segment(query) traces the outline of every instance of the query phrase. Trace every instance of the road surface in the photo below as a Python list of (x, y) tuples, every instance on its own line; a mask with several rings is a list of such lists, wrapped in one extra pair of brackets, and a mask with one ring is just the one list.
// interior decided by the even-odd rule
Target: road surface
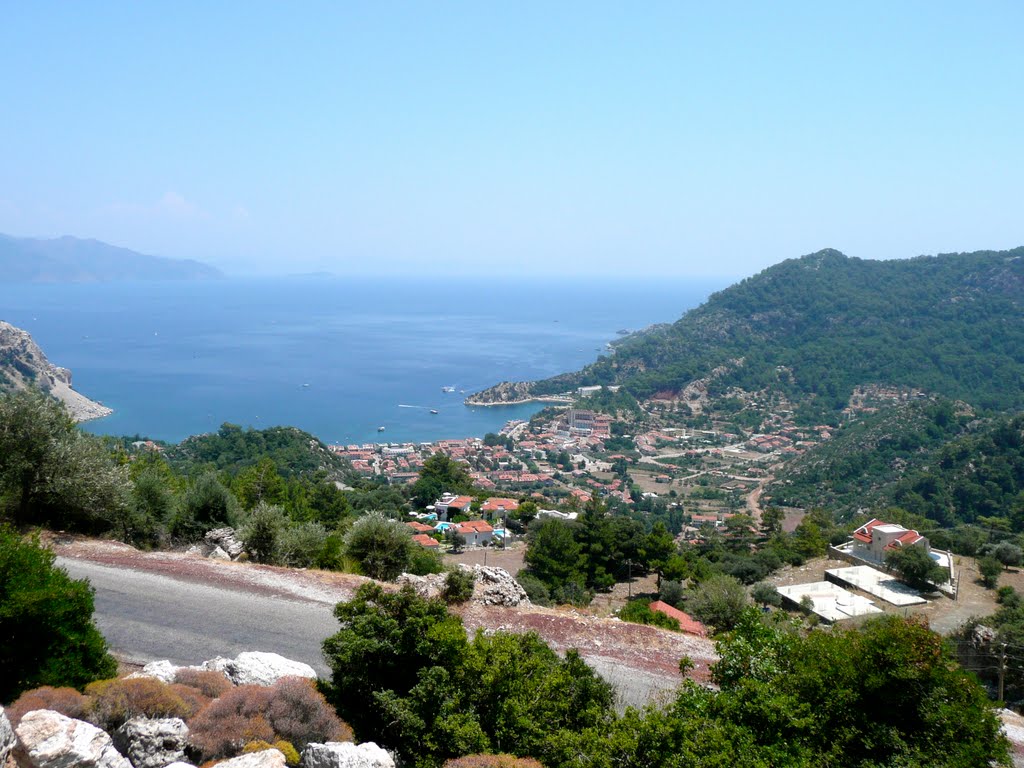
[(330, 674), (320, 650), (323, 640), (338, 630), (338, 624), (332, 614), (332, 603), (276, 597), (218, 586), (211, 586), (157, 574), (58, 556), (57, 564), (67, 570), (72, 577), (89, 580), (95, 589), (96, 623), (112, 648), (129, 661), (142, 663), (165, 658), (181, 665), (195, 664), (219, 656), (232, 657), (246, 650), (269, 651), (310, 664), (322, 677)]

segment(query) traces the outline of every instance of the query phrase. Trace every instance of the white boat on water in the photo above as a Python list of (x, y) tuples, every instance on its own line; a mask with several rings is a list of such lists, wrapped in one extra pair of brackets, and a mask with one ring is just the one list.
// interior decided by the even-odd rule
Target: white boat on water
[(385, 431), (385, 427), (383, 426), (379, 426), (377, 429), (378, 432), (381, 432)]
[(435, 409), (430, 409), (430, 413), (435, 415), (439, 413), (439, 411)]
[(454, 386), (444, 386), (441, 388), (443, 393), (454, 393), (456, 390)]

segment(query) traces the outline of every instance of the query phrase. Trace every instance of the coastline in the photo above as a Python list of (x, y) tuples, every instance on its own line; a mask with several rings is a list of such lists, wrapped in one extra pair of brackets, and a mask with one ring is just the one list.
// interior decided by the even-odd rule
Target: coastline
[(535, 396), (515, 400), (503, 401), (491, 401), (487, 402), (475, 401), (471, 397), (467, 398), (463, 401), (464, 405), (470, 407), (485, 407), (514, 406), (533, 403), (554, 403), (566, 405), (570, 405), (574, 402), (573, 398), (566, 396), (548, 395), (550, 396)]

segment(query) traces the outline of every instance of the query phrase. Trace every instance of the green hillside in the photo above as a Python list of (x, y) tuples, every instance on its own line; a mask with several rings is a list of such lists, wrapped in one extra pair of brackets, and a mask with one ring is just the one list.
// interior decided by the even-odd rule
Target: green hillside
[(620, 383), (637, 398), (676, 391), (720, 365), (729, 369), (710, 383), (713, 396), (735, 385), (751, 391), (772, 386), (802, 405), (798, 414), (804, 422), (828, 417), (845, 406), (855, 385), (876, 383), (914, 387), (997, 411), (1024, 405), (1024, 247), (1009, 251), (943, 255), (891, 261), (861, 260), (830, 249), (781, 263), (716, 294), (671, 325), (658, 326), (620, 341), (615, 352), (579, 372), (531, 384), (533, 394), (555, 393), (581, 384)]

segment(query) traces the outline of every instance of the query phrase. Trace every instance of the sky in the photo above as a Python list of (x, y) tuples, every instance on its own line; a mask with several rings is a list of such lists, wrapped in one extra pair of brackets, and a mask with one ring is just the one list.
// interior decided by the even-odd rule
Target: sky
[(782, 260), (830, 247), (865, 259), (1024, 246), (1024, 2), (874, 2), (842, 3), (531, 2), (112, 2), (39, 2), (5, 4), (0, 32), (0, 232), (15, 236), (88, 236), (155, 255), (202, 259), (236, 275), (325, 271), (343, 275), (552, 275), (744, 277)]

